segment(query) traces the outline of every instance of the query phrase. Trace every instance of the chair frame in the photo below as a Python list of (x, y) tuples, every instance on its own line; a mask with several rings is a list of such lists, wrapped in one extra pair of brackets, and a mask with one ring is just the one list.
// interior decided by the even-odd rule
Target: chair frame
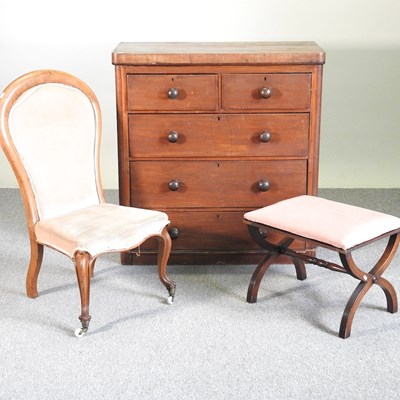
[[(26, 292), (28, 297), (35, 299), (38, 295), (38, 278), (43, 259), (44, 245), (38, 242), (35, 233), (35, 225), (40, 219), (38, 208), (35, 200), (35, 196), (29, 176), (18, 154), (9, 130), (9, 114), (18, 98), (28, 90), (42, 84), (63, 84), (79, 90), (87, 96), (94, 110), (96, 127), (95, 162), (96, 187), (99, 203), (105, 203), (100, 172), (100, 150), (102, 126), (100, 105), (94, 93), (82, 80), (65, 72), (54, 70), (37, 70), (23, 75), (12, 82), (2, 93), (0, 99), (0, 143), (17, 179), (20, 188), (25, 209), (26, 220), (30, 243), (30, 259), (26, 279)], [(81, 298), (81, 313), (79, 317), (83, 327), (75, 331), (77, 336), (81, 336), (87, 331), (91, 317), (89, 313), (90, 289), (90, 282), (93, 275), (96, 260), (98, 255), (93, 258), (89, 253), (77, 251), (72, 259), (75, 266)], [(175, 294), (176, 283), (166, 276), (167, 264), (171, 249), (171, 239), (166, 226), (160, 234), (149, 237), (157, 237), (159, 244), (159, 250), (157, 264), (160, 281), (167, 288), (169, 295), (168, 302), (172, 304)], [(148, 239), (148, 236), (140, 243), (135, 243), (132, 247), (113, 250), (109, 252), (123, 252), (132, 250)]]

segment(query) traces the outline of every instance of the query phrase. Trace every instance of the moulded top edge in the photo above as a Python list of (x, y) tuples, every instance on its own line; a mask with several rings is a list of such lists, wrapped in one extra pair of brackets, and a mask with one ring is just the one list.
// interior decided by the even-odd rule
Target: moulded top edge
[(241, 64), (245, 63), (260, 64), (323, 64), (325, 60), (325, 52), (314, 42), (210, 42), (206, 43), (184, 42), (121, 42), (112, 53), (112, 63), (116, 65), (120, 64), (127, 65), (136, 65), (207, 64)]

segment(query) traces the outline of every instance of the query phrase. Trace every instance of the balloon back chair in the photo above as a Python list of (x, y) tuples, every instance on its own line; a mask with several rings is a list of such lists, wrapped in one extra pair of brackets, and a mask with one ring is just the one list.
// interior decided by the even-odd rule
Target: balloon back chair
[(31, 256), (26, 279), (26, 289), (28, 297), (34, 298), (38, 296), (37, 283), (45, 245), (70, 257), (75, 265), (81, 300), (81, 328), (75, 329), (75, 335), (79, 337), (88, 331), (89, 320), (90, 283), (96, 259), (101, 253), (127, 251), (137, 247), (150, 237), (157, 237), (159, 242), (158, 263), (159, 278), (169, 292), (168, 303), (172, 303), (175, 293), (175, 283), (166, 276), (167, 264), (171, 248), (171, 240), (167, 230), (168, 216), (162, 212), (110, 204), (105, 202), (100, 176), (99, 159), (101, 128), (101, 114), (97, 98), (90, 88), (78, 78), (64, 72), (51, 70), (41, 70), (28, 73), (16, 79), (5, 89), (0, 98), (0, 142), (18, 180), (24, 203), (31, 250)]

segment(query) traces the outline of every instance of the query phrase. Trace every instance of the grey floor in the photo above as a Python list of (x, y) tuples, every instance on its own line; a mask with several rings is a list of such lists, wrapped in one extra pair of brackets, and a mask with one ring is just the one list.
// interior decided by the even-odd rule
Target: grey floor
[[(246, 291), (254, 266), (242, 265), (169, 266), (169, 274), (177, 283), (177, 298), (172, 306), (166, 305), (167, 294), (158, 279), (155, 266), (121, 266), (117, 255), (110, 255), (99, 259), (91, 291), (91, 313), (93, 318), (88, 334), (79, 340), (72, 335), (79, 322), (80, 304), (74, 269), (70, 260), (52, 251), (46, 251), (39, 281), (40, 296), (33, 300), (25, 296), (25, 276), (29, 252), (23, 212), (18, 190), (0, 189), (0, 291), (0, 399), (144, 399), (176, 400), (197, 399), (303, 399), (397, 399), (400, 391), (400, 313), (393, 315), (385, 311), (385, 297), (379, 287), (373, 287), (362, 302), (354, 320), (351, 338), (342, 341), (337, 335), (341, 317), (346, 303), (356, 284), (353, 278), (313, 266), (307, 266), (308, 278), (302, 282), (296, 280), (293, 267), (288, 265), (273, 266), (267, 273), (260, 288), (257, 304), (246, 304)], [(400, 216), (400, 190), (326, 190), (319, 191), (321, 196)], [(355, 259), (367, 269), (380, 257), (384, 244), (379, 242), (356, 254)], [(400, 292), (400, 258), (398, 254), (385, 275)], [(320, 256), (337, 262), (337, 256), (325, 250), (317, 250)], [(107, 198), (114, 203), (118, 199), (115, 191), (107, 191)]]

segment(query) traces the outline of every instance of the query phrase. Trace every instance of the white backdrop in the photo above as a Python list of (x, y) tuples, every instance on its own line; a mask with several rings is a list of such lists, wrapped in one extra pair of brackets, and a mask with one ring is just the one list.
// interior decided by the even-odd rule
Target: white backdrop
[[(48, 68), (61, 69), (76, 75), (88, 83), (99, 97), (103, 112), (102, 174), (105, 188), (118, 188), (114, 70), (111, 60), (111, 51), (121, 41), (230, 41), (313, 40), (327, 51), (327, 61), (324, 71), (320, 170), (320, 187), (360, 187), (371, 188), (400, 187), (400, 0), (394, 0), (300, 0), (206, 0), (195, 2), (180, 0), (129, 1), (117, 0), (104, 3), (99, 1), (0, 0), (0, 89), (18, 76), (33, 69)], [(3, 154), (0, 152), (0, 187), (16, 187), (16, 181)]]

